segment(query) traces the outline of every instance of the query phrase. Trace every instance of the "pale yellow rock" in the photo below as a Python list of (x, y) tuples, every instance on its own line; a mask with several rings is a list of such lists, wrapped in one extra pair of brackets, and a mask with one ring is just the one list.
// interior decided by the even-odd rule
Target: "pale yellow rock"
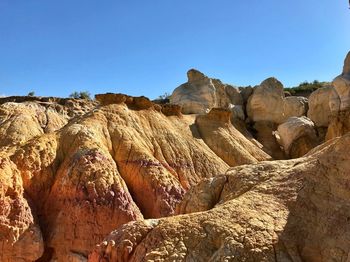
[(255, 122), (262, 121), (270, 121), (275, 123), (279, 123), (283, 122), (284, 118), (283, 114), (284, 110), (284, 99), (283, 86), (281, 82), (274, 78), (268, 78), (262, 82), (259, 86), (255, 88), (253, 94), (249, 97), (247, 105), (247, 112), (248, 116), (251, 120)]
[(196, 124), (201, 135), (201, 136), (208, 146), (230, 166), (234, 166), (253, 163), (260, 161), (271, 159), (271, 157), (241, 134), (230, 122), (231, 116), (232, 113), (228, 110), (222, 109), (212, 109), (208, 114), (196, 116)]
[(329, 105), (330, 101), (330, 96), (331, 98), (333, 88), (331, 86), (327, 87), (324, 87), (320, 88), (313, 92), (311, 94), (309, 98), (309, 109), (307, 115), (315, 124), (318, 127), (327, 127), (329, 123), (329, 119), (331, 114), (331, 109)]
[[(350, 65), (350, 52), (349, 52), (344, 62), (344, 65), (342, 74), (335, 78), (332, 83), (335, 90), (335, 93), (333, 98), (332, 99), (332, 103), (331, 105), (333, 109), (332, 111), (341, 111), (346, 110), (350, 108), (350, 69), (349, 71)], [(339, 97), (339, 105), (336, 101), (337, 97)]]
[[(278, 138), (277, 140), (280, 144), (284, 150), (286, 154), (293, 158), (300, 157), (307, 153), (310, 150), (317, 145), (317, 137), (314, 124), (311, 120), (305, 117), (290, 117), (287, 121), (279, 125), (277, 129), (277, 134)], [(306, 139), (301, 140), (305, 143), (296, 142), (297, 140), (302, 138), (302, 137)], [(291, 156), (291, 151), (293, 153)], [(293, 155), (296, 153), (298, 155)]]
[(307, 99), (303, 97), (299, 97), (293, 96), (285, 97), (283, 86), (281, 82), (274, 78), (268, 78), (262, 82), (259, 86), (255, 87), (253, 94), (249, 98), (247, 104), (247, 113), (249, 118), (254, 122), (258, 122), (265, 121), (280, 124), (287, 120), (290, 117), (296, 116), (297, 117), (305, 115), (307, 111)]
[(283, 113), (284, 121), (291, 117), (300, 117), (306, 115), (308, 106), (308, 99), (304, 97), (293, 96), (289, 96), (284, 99), (284, 109)]
[(170, 103), (182, 106), (182, 112), (185, 114), (200, 114), (208, 112), (210, 109), (218, 107), (223, 108), (227, 108), (229, 104), (242, 105), (243, 101), (242, 97), (238, 89), (229, 85), (223, 84), (219, 79), (212, 79), (206, 76), (202, 73), (194, 69), (190, 69), (187, 74), (188, 78), (188, 82), (176, 88), (170, 97)]

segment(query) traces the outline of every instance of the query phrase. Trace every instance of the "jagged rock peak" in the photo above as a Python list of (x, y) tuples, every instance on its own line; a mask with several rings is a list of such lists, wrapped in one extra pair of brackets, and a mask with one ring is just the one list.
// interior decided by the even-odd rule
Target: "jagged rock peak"
[(208, 78), (208, 77), (201, 72), (195, 69), (191, 69), (187, 72), (188, 82), (192, 82)]

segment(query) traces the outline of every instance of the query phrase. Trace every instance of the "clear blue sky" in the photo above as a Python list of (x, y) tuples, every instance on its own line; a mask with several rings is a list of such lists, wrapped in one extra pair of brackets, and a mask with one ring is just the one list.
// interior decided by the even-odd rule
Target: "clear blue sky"
[(191, 68), (196, 68), (208, 75), (229, 83), (239, 85), (257, 84), (269, 76), (275, 76), (287, 86), (295, 85), (305, 80), (330, 80), (340, 73), (345, 55), (350, 49), (350, 13), (347, 0), (296, 0), (292, 1), (270, 0), (121, 0), (0, 0), (0, 94), (13, 95), (24, 95), (31, 91), (43, 96), (67, 96), (73, 91), (87, 90), (92, 93), (119, 92), (135, 95), (144, 95), (153, 98), (166, 92), (170, 92), (181, 83), (186, 82), (186, 71)]

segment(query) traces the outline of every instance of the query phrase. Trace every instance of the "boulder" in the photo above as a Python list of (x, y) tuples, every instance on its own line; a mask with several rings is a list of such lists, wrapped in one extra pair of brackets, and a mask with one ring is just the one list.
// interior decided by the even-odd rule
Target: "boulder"
[(227, 108), (230, 104), (241, 105), (243, 104), (243, 100), (237, 88), (224, 84), (219, 79), (212, 79), (206, 76), (202, 73), (194, 69), (190, 69), (187, 74), (188, 78), (188, 82), (176, 88), (170, 97), (170, 103), (177, 104), (182, 106), (182, 112), (185, 114), (200, 114), (205, 113), (211, 109), (216, 107)]
[(278, 141), (283, 148), (286, 154), (293, 158), (300, 157), (304, 155), (313, 148), (317, 145), (317, 137), (315, 129), (314, 124), (311, 120), (305, 117), (291, 117), (284, 123), (279, 125), (277, 129)]
[(318, 127), (327, 127), (329, 123), (329, 119), (331, 114), (331, 110), (329, 105), (331, 96), (334, 89), (330, 86), (326, 87), (324, 87), (320, 88), (313, 92), (311, 94), (309, 98), (309, 109), (307, 115), (315, 124)]
[(308, 110), (308, 99), (304, 97), (298, 96), (288, 96), (290, 97), (286, 97), (284, 101), (284, 120), (285, 120), (293, 116), (298, 117), (306, 115), (306, 114)]
[(308, 101), (306, 98), (293, 96), (285, 97), (283, 86), (281, 82), (274, 78), (268, 78), (255, 88), (253, 94), (249, 98), (247, 105), (247, 114), (250, 120), (254, 122), (265, 121), (271, 122), (279, 124), (283, 122), (290, 117), (295, 116), (299, 117), (305, 115), (308, 109)]
[(249, 98), (247, 105), (247, 114), (250, 119), (255, 122), (262, 121), (270, 121), (275, 123), (279, 123), (283, 122), (284, 116), (283, 117), (284, 107), (284, 99), (283, 86), (281, 82), (274, 78), (268, 78), (255, 88), (253, 94)]

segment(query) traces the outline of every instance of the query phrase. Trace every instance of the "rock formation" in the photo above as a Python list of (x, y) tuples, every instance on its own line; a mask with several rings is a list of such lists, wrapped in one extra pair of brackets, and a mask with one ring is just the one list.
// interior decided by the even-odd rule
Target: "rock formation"
[(307, 115), (315, 124), (318, 127), (327, 127), (329, 123), (329, 119), (331, 115), (331, 112), (329, 104), (331, 95), (332, 95), (333, 89), (332, 87), (322, 87), (313, 92), (309, 97), (309, 109)]
[[(12, 102), (3, 104), (3, 111), (16, 109), (17, 116), (23, 115), (29, 117), (23, 120), (4, 113), (4, 120), (0, 126), (6, 136), (6, 145), (1, 152), (0, 159), (1, 176), (0, 201), (4, 207), (0, 209), (0, 252), (2, 261), (16, 261), (17, 257), (25, 261), (34, 261), (41, 257), (41, 261), (84, 261), (92, 248), (114, 229), (130, 221), (137, 221), (146, 218), (157, 218), (171, 215), (187, 190), (205, 178), (209, 178), (225, 172), (229, 167), (245, 163), (253, 163), (271, 158), (255, 144), (249, 141), (229, 123), (231, 113), (217, 114), (218, 119), (212, 117), (214, 113), (202, 117), (205, 122), (195, 116), (180, 114), (181, 107), (172, 105), (156, 105), (144, 97), (131, 97), (123, 95), (108, 94), (96, 96), (101, 106), (91, 108), (86, 114), (70, 119), (58, 124), (49, 132), (45, 131), (45, 109), (33, 102), (16, 103)], [(230, 155), (215, 146), (208, 136), (216, 132), (222, 145), (228, 145)], [(62, 116), (54, 110), (58, 117)], [(8, 130), (16, 130), (13, 134)], [(6, 126), (9, 122), (11, 129)]]
[[(350, 153), (350, 52), (345, 60), (343, 73), (333, 80), (332, 87), (322, 88), (311, 94), (309, 101), (301, 97), (286, 96), (281, 83), (276, 78), (269, 78), (256, 87), (235, 88), (192, 69), (188, 73), (188, 81), (174, 91), (169, 101), (164, 99), (155, 103), (146, 98), (111, 93), (96, 95), (95, 100), (31, 97), (0, 97), (0, 262), (63, 261), (75, 262), (126, 261), (343, 261), (349, 260), (350, 232)], [(323, 140), (327, 129), (326, 142), (318, 146)]]
[(350, 132), (350, 122), (349, 118), (350, 114), (350, 51), (345, 60), (342, 74), (337, 77), (333, 80), (333, 89), (329, 104), (332, 112), (330, 119), (330, 123), (327, 132), (326, 137), (326, 141), (333, 138)]
[(255, 163), (261, 161), (271, 159), (271, 157), (241, 134), (230, 122), (231, 117), (231, 113), (229, 110), (221, 109), (213, 109), (206, 115), (199, 115), (196, 119), (196, 125), (203, 139), (210, 148), (230, 166), (236, 166), (238, 165)]
[(283, 87), (282, 83), (274, 78), (268, 78), (255, 88), (253, 94), (249, 98), (247, 104), (247, 112), (248, 116), (253, 122), (266, 121), (275, 123), (279, 124), (283, 122), (290, 117), (295, 116), (301, 116), (306, 114), (307, 108), (307, 99), (300, 97), (289, 97), (285, 98)]
[(315, 130), (314, 123), (309, 119), (305, 117), (292, 117), (282, 124), (278, 126), (277, 131), (278, 141), (284, 150), (286, 155), (292, 158), (297, 158), (303, 156), (318, 144), (317, 134)]
[(76, 116), (82, 115), (86, 113), (96, 106), (95, 102), (87, 100), (77, 99), (42, 98), (38, 97), (7, 97), (5, 98), (0, 98), (0, 147), (3, 146), (23, 143), (32, 138), (47, 133), (54, 132), (67, 124), (70, 119)]
[(350, 201), (349, 186), (350, 157), (348, 150), (350, 143), (350, 135), (348, 134), (325, 145), (304, 158), (284, 161), (264, 162), (257, 164), (240, 166), (230, 169), (225, 175), (206, 180), (190, 190), (178, 207), (178, 213), (183, 215), (160, 219), (140, 221), (129, 223), (112, 232), (102, 243), (98, 245), (89, 257), (89, 262), (106, 261), (331, 261), (347, 261), (350, 243), (349, 234)]
[(187, 74), (188, 78), (188, 82), (175, 89), (170, 98), (170, 103), (177, 104), (182, 106), (182, 112), (186, 114), (199, 114), (204, 113), (213, 108), (228, 108), (229, 104), (238, 105), (243, 105), (243, 99), (239, 91), (235, 88), (229, 85), (224, 84), (219, 80), (209, 78), (202, 73), (194, 69), (190, 69)]

